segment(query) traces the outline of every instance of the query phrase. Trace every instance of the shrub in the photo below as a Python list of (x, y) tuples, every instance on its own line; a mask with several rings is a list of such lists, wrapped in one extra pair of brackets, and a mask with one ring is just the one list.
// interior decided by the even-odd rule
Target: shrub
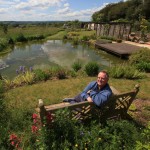
[(102, 36), (99, 38), (103, 39), (112, 40), (110, 41), (115, 41), (116, 39), (114, 37), (106, 36)]
[(150, 72), (150, 63), (144, 62), (143, 61), (139, 62), (137, 65), (136, 63), (136, 68), (142, 71), (149, 72)]
[(145, 74), (141, 72), (140, 72), (133, 66), (131, 66), (127, 64), (123, 64), (119, 65), (113, 66), (108, 69), (108, 71), (111, 77), (115, 78), (119, 78), (134, 79), (140, 79), (145, 77)]
[(0, 52), (4, 50), (8, 45), (8, 41), (5, 39), (0, 38)]
[[(37, 135), (37, 139), (39, 142), (37, 149), (43, 149), (41, 148), (48, 149), (80, 149), (78, 150), (87, 149), (92, 149), (96, 150), (107, 149), (134, 149), (136, 144), (136, 141), (140, 140), (140, 136), (141, 132), (139, 132), (139, 127), (135, 126), (136, 125), (132, 123), (127, 121), (122, 120), (116, 121), (109, 121), (108, 120), (106, 124), (99, 124), (95, 121), (92, 121), (84, 124), (72, 119), (69, 118), (70, 112), (67, 110), (61, 110), (57, 111), (53, 123), (52, 121), (49, 125), (45, 123), (45, 124), (41, 129)], [(147, 135), (146, 134), (141, 138), (145, 139)]]
[(103, 39), (98, 39), (98, 43), (103, 44), (108, 43), (112, 43), (112, 41), (111, 40)]
[(27, 37), (27, 40), (41, 40), (45, 38), (44, 35), (33, 35), (35, 36), (31, 36)]
[(56, 75), (57, 78), (59, 79), (63, 79), (67, 78), (67, 75), (65, 70), (64, 69), (60, 69), (60, 71), (59, 69)]
[(72, 42), (73, 45), (78, 45), (79, 43), (79, 42), (78, 38), (74, 38)]
[(143, 149), (147, 150), (150, 149), (150, 143), (149, 145), (150, 137), (150, 122), (149, 122), (147, 127), (141, 132), (140, 140), (137, 140), (136, 143), (136, 150), (145, 150)]
[(90, 35), (90, 39), (96, 40), (96, 34), (94, 33), (95, 34)]
[(16, 42), (23, 42), (27, 41), (27, 40), (23, 34), (21, 32), (16, 38)]
[(83, 41), (88, 41), (89, 40), (89, 36), (84, 36), (80, 39)]
[(77, 77), (77, 74), (74, 70), (70, 70), (68, 73), (69, 76), (73, 77)]
[(0, 43), (0, 52), (6, 48), (6, 46), (2, 43)]
[(35, 71), (34, 69), (35, 76), (35, 80), (38, 81), (45, 81), (49, 79), (50, 78), (50, 74), (45, 72), (40, 69), (36, 69)]
[(8, 43), (9, 44), (14, 44), (14, 40), (10, 37), (7, 39)]
[(24, 84), (24, 81), (22, 77), (22, 74), (21, 74), (17, 76), (16, 76), (12, 82), (13, 84), (13, 86), (18, 87), (16, 86), (20, 86)]
[(13, 82), (13, 86), (20, 86), (24, 84), (30, 84), (34, 83), (34, 77), (35, 79), (34, 75), (35, 76), (33, 72), (27, 71), (22, 74), (19, 74), (18, 76), (14, 78)]
[(6, 109), (6, 104), (4, 99), (4, 95), (5, 89), (3, 80), (0, 80), (0, 111), (1, 109), (0, 118), (0, 135), (1, 133), (0, 140), (0, 148), (3, 149), (9, 149), (8, 140), (8, 133), (9, 131), (8, 126), (8, 122), (9, 114), (7, 114)]
[(73, 63), (72, 67), (74, 70), (76, 72), (82, 68), (82, 65), (80, 61), (77, 61)]
[(12, 88), (13, 86), (13, 84), (11, 80), (10, 79), (4, 78), (3, 80), (5, 89), (7, 90)]
[(77, 32), (70, 32), (69, 31), (68, 36), (79, 36), (79, 33)]
[(22, 75), (23, 81), (24, 82), (28, 84), (32, 84), (34, 81), (34, 77), (35, 79), (34, 75), (35, 76), (33, 72), (27, 71), (26, 70), (25, 74)]
[(114, 78), (122, 78), (124, 75), (124, 67), (123, 69), (122, 65), (116, 65), (118, 66), (113, 66), (108, 69), (109, 75)]
[(98, 74), (99, 70), (99, 65), (95, 62), (89, 62), (89, 63), (85, 65), (85, 72), (86, 72), (88, 76), (94, 76)]
[(64, 40), (68, 38), (67, 35), (64, 35), (63, 38)]
[(67, 76), (67, 72), (64, 68), (57, 66), (50, 68), (49, 72), (51, 73), (53, 77), (55, 77), (59, 79), (65, 79)]
[(144, 71), (149, 72), (150, 61), (149, 57), (150, 59), (150, 49), (146, 48), (142, 48), (141, 50), (137, 51), (137, 52), (132, 54), (129, 58), (129, 60), (130, 64), (135, 65), (139, 70), (143, 70)]
[(37, 40), (41, 40), (45, 38), (44, 35), (37, 35), (36, 38)]

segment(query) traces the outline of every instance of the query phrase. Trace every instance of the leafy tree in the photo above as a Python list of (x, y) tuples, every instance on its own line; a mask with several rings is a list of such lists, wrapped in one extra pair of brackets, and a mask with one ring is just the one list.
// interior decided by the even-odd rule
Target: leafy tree
[(150, 1), (148, 0), (143, 0), (143, 14), (146, 18), (150, 18), (150, 8), (149, 10), (150, 6)]
[(126, 0), (128, 1), (123, 1), (116, 3), (111, 3), (107, 5), (102, 9), (96, 12), (92, 15), (92, 21), (97, 23), (98, 22), (109, 22), (115, 20), (121, 19), (126, 19), (133, 22), (138, 21), (139, 21), (139, 15), (145, 16), (145, 19), (150, 19), (150, 1), (148, 0)]
[(6, 24), (1, 23), (0, 26), (2, 30), (6, 35), (8, 31), (8, 25)]

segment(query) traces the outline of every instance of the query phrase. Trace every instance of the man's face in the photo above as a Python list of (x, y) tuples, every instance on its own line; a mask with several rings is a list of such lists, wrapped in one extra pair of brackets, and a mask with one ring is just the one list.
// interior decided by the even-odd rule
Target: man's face
[(107, 75), (105, 73), (101, 72), (98, 74), (97, 83), (100, 87), (101, 87), (105, 86), (108, 81)]

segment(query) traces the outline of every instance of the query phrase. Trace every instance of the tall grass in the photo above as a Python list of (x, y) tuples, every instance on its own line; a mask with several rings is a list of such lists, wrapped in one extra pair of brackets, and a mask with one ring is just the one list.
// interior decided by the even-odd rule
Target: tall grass
[(123, 64), (119, 65), (113, 66), (108, 69), (110, 76), (114, 78), (119, 78), (134, 79), (138, 79), (145, 78), (146, 76), (145, 74), (137, 70), (135, 66), (132, 66), (128, 64)]
[(75, 72), (79, 71), (82, 67), (82, 65), (80, 61), (79, 60), (75, 62), (72, 64), (72, 67)]
[(135, 53), (132, 54), (129, 58), (129, 60), (130, 64), (134, 65), (137, 69), (142, 70), (140, 71), (150, 72), (150, 49), (146, 48), (141, 48), (140, 50)]
[[(50, 27), (40, 26), (29, 26), (27, 27), (23, 27), (25, 28), (19, 27), (9, 27), (8, 30), (7, 34), (4, 34), (2, 30), (0, 30), (0, 52), (5, 50), (10, 44), (14, 44), (16, 42), (23, 42), (27, 41), (36, 40), (44, 39), (45, 37), (53, 35), (62, 30), (61, 28)], [(3, 38), (3, 42), (2, 40)]]
[(97, 62), (89, 62), (85, 65), (85, 69), (84, 69), (88, 76), (96, 76), (98, 74), (99, 70), (99, 66)]
[(24, 28), (18, 27), (12, 27), (8, 28), (8, 33), (6, 34), (5, 35), (1, 29), (0, 32), (0, 37), (7, 38), (5, 37), (9, 37), (8, 36), (13, 38), (14, 40), (21, 32), (25, 37), (34, 36), (40, 35), (49, 36), (55, 34), (59, 31), (62, 30), (62, 29), (54, 27), (37, 26), (36, 26), (29, 26)]

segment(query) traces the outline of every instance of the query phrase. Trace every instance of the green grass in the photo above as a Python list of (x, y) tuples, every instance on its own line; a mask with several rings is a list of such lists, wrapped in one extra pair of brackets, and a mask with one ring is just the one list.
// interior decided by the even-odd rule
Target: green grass
[(65, 31), (61, 31), (51, 36), (48, 36), (47, 39), (50, 40), (59, 40), (64, 38), (62, 37), (68, 33)]
[(79, 32), (79, 38), (83, 38), (83, 36), (90, 36), (94, 34), (95, 34), (95, 30), (89, 31), (83, 31), (83, 30)]
[(28, 26), (30, 27), (27, 27), (23, 28), (19, 27), (13, 28), (15, 27), (8, 28), (8, 32), (9, 33), (5, 34), (4, 33), (1, 29), (0, 32), (0, 38), (12, 37), (13, 39), (18, 35), (21, 33), (25, 36), (31, 36), (38, 35), (42, 35), (46, 36), (55, 34), (62, 29), (54, 27), (37, 26)]
[[(24, 87), (20, 87), (13, 89), (12, 89), (6, 92), (5, 93), (3, 102), (5, 103), (5, 111), (7, 115), (8, 119), (6, 126), (12, 133), (16, 133), (24, 136), (23, 139), (26, 143), (28, 146), (32, 143), (25, 139), (30, 139), (31, 133), (31, 115), (37, 111), (34, 109), (38, 107), (38, 99), (43, 99), (45, 105), (46, 105), (63, 102), (61, 100), (67, 97), (72, 97), (81, 92), (85, 87), (88, 83), (96, 79), (96, 77), (77, 77), (79, 78), (75, 78), (60, 80), (49, 80), (45, 82), (40, 82), (36, 84), (23, 86)], [(109, 80), (110, 85), (115, 87), (115, 88), (121, 92), (127, 92), (133, 89), (134, 85), (138, 83), (140, 84), (140, 90), (137, 96), (138, 98), (142, 98), (149, 99), (150, 95), (149, 90), (150, 92), (150, 79), (131, 80), (117, 79), (110, 78), (110, 82)], [(149, 112), (145, 111), (144, 112), (141, 116), (148, 120), (149, 115), (147, 113)], [(2, 130), (4, 135), (8, 137), (8, 133), (4, 133), (7, 131)]]
[[(68, 31), (64, 30), (66, 31), (61, 31), (51, 36), (48, 36), (47, 39), (50, 40), (56, 40), (63, 39), (64, 34), (65, 35), (67, 35), (67, 32), (69, 35), (69, 32)], [(76, 31), (78, 32), (73, 31), (73, 32), (78, 33), (78, 36), (77, 37), (80, 39), (84, 37), (82, 36), (90, 36), (94, 34), (96, 32), (94, 31), (86, 31), (80, 30), (82, 31)], [(71, 34), (72, 32), (72, 31), (70, 32)], [(77, 36), (75, 36), (75, 37), (76, 37)]]
[[(41, 82), (37, 84), (29, 85), (28, 85), (10, 90), (6, 92), (5, 97), (5, 101), (7, 104), (8, 109), (13, 109), (11, 108), (17, 109), (21, 107), (24, 108), (28, 109), (32, 109), (36, 108), (38, 103), (38, 99), (43, 99), (46, 105), (54, 103), (58, 103), (62, 101), (62, 99), (68, 97), (72, 97), (81, 92), (89, 82), (94, 80), (97, 78), (95, 77), (83, 77), (85, 78), (80, 78), (60, 80), (50, 80), (45, 82)], [(115, 87), (118, 91), (123, 92), (127, 92), (133, 89), (135, 84), (140, 84), (140, 90), (137, 96), (138, 98), (149, 99), (150, 95), (149, 90), (150, 92), (150, 86), (149, 88), (150, 83), (150, 79), (133, 80), (115, 79), (110, 79), (109, 84), (110, 82), (110, 85)]]

